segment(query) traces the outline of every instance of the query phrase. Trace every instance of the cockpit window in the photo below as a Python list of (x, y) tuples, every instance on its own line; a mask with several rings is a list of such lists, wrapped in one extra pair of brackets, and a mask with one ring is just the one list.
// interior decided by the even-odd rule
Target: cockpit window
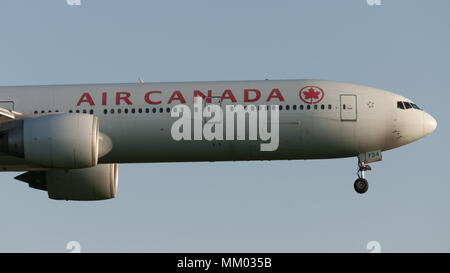
[(397, 104), (397, 108), (400, 109), (404, 109), (402, 110), (409, 109), (415, 109), (420, 110), (422, 109), (415, 104), (411, 102), (402, 101), (398, 101)]
[(414, 109), (421, 110), (420, 107), (419, 107), (415, 104), (411, 104)]

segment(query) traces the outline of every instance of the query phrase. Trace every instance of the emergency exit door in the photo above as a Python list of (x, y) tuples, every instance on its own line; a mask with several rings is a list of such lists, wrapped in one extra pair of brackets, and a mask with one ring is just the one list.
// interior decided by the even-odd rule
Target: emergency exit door
[(340, 98), (340, 106), (341, 120), (344, 121), (356, 121), (357, 119), (357, 96), (355, 95), (341, 95)]

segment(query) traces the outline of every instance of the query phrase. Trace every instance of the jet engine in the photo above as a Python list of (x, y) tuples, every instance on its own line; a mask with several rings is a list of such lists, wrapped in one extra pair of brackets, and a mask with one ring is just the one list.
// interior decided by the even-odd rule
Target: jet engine
[(111, 199), (116, 196), (118, 185), (118, 164), (100, 164), (90, 168), (63, 170), (34, 171), (26, 172), (14, 178), (28, 183), (31, 188), (47, 191), (49, 198), (57, 200), (92, 201)]
[(0, 151), (10, 155), (22, 158), (31, 163), (36, 164), (45, 168), (60, 168), (64, 169), (87, 168), (97, 165), (99, 150), (99, 126), (98, 119), (95, 115), (79, 114), (50, 114), (50, 115), (30, 117), (3, 123), (0, 124)]

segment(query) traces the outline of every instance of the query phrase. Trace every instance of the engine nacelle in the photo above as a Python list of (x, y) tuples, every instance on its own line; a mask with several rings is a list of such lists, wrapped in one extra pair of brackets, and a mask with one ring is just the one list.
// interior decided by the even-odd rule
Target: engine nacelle
[(51, 115), (32, 117), (5, 123), (0, 125), (0, 151), (4, 152), (11, 155), (23, 158), (27, 161), (48, 168), (61, 168), (65, 169), (86, 168), (97, 165), (99, 149), (99, 125), (97, 116), (83, 114), (51, 114)]
[(117, 194), (118, 182), (118, 164), (100, 164), (94, 167), (81, 169), (61, 170), (37, 171), (29, 171), (14, 178), (26, 182), (33, 188), (47, 191), (49, 198), (57, 200), (92, 201), (102, 200), (114, 198)]

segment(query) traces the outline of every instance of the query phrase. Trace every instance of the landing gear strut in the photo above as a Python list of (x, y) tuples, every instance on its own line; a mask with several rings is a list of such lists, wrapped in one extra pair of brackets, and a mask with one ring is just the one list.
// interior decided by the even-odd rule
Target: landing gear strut
[(371, 167), (363, 162), (358, 162), (358, 170), (357, 172), (358, 178), (354, 183), (354, 188), (357, 193), (362, 194), (366, 193), (368, 189), (369, 185), (367, 180), (365, 178), (365, 172), (371, 170)]

